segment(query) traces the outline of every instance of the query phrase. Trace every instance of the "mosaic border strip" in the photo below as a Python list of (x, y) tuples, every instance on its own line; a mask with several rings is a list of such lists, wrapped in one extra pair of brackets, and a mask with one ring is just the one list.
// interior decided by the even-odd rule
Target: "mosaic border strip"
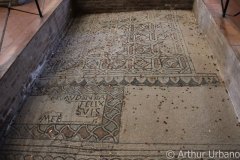
[(212, 85), (219, 85), (221, 82), (218, 77), (217, 74), (213, 73), (214, 74), (200, 74), (192, 75), (186, 76), (188, 75), (170, 76), (121, 76), (99, 77), (95, 78), (89, 77), (84, 78), (74, 77), (68, 77), (59, 79), (57, 78), (47, 79), (40, 79), (37, 85), (43, 85), (50, 86), (56, 84), (77, 84), (82, 86), (94, 84), (97, 85), (101, 85), (106, 86), (111, 85), (116, 86), (121, 85), (125, 86), (127, 85), (140, 86), (145, 85), (143, 86), (148, 86), (175, 87), (188, 86), (195, 87), (193, 86)]
[[(31, 139), (52, 140), (50, 139), (58, 140), (62, 140), (82, 142), (94, 142), (96, 143), (101, 142), (105, 142), (118, 143), (118, 136), (120, 131), (121, 115), (123, 103), (123, 99), (124, 93), (123, 87), (116, 86), (112, 87), (108, 86), (91, 86), (92, 91), (96, 93), (99, 92), (107, 94), (107, 96), (102, 119), (102, 123), (100, 125), (84, 124), (61, 124), (61, 122), (54, 124), (18, 124), (17, 122), (11, 126), (11, 130), (7, 137), (7, 138), (12, 139)], [(32, 96), (40, 96), (47, 95), (51, 98), (60, 99), (62, 94), (73, 94), (72, 91), (77, 89), (82, 90), (88, 86), (67, 85), (69, 86), (62, 87), (64, 86), (53, 87), (46, 91), (44, 88), (38, 88), (33, 92)], [(56, 97), (55, 93), (60, 93)], [(56, 92), (51, 92), (54, 90)]]

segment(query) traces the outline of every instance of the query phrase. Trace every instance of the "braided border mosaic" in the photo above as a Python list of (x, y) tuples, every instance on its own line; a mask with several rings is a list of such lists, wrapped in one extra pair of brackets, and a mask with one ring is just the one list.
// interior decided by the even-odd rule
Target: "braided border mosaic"
[[(107, 142), (118, 143), (118, 134), (120, 130), (120, 123), (121, 113), (123, 102), (123, 98), (124, 92), (122, 87), (114, 86), (116, 87), (106, 86), (83, 86), (69, 85), (64, 87), (60, 86), (56, 86), (48, 87), (48, 91), (43, 88), (36, 88), (31, 96), (41, 96), (48, 95), (51, 100), (57, 100), (70, 101), (66, 99), (66, 95), (74, 97), (77, 95), (83, 97), (89, 94), (96, 97), (100, 93), (106, 97), (103, 114), (99, 114), (102, 120), (100, 124), (78, 124), (74, 121), (66, 123), (61, 121), (56, 121), (55, 123), (43, 124), (34, 122), (34, 124), (30, 124), (30, 121), (26, 124), (21, 124), (21, 120), (15, 124), (16, 125), (11, 126), (11, 131), (8, 135), (8, 138), (18, 139), (27, 139), (56, 140), (60, 140), (88, 142)], [(74, 113), (72, 116), (78, 117), (77, 113)], [(59, 112), (59, 110), (53, 112), (55, 113)], [(89, 101), (90, 103), (94, 101)], [(25, 113), (21, 113), (24, 115)]]

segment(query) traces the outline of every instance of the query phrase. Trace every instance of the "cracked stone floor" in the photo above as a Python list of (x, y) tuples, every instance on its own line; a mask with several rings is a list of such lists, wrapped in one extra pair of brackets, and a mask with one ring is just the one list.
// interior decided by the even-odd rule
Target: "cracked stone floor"
[(146, 11), (122, 13), (95, 14), (82, 16), (75, 19), (65, 38), (54, 55), (47, 63), (42, 75), (38, 78), (37, 83), (19, 115), (11, 126), (4, 146), (1, 150), (0, 159), (27, 160), (95, 160), (99, 159), (106, 160), (149, 160), (166, 159), (166, 151), (194, 150), (198, 151), (217, 150), (235, 151), (240, 149), (240, 126), (235, 116), (233, 108), (223, 83), (220, 77), (216, 60), (206, 38), (201, 34), (195, 21), (193, 13), (189, 11), (166, 11)]

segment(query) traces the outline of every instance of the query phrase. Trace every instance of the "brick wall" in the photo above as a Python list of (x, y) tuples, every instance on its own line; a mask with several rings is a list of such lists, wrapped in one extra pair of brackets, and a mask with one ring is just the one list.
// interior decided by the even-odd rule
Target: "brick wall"
[(0, 80), (0, 134), (1, 138), (6, 129), (7, 126), (20, 109), (23, 102), (28, 93), (31, 89), (31, 87), (34, 82), (34, 73), (54, 51), (58, 45), (69, 25), (72, 18), (71, 13), (71, 6), (70, 0), (63, 0), (63, 1), (48, 19), (34, 36), (27, 46), (21, 53), (9, 69), (5, 74)]
[(194, 0), (73, 0), (74, 5), (77, 13), (90, 13), (109, 12), (128, 11), (137, 10), (158, 9), (192, 9)]

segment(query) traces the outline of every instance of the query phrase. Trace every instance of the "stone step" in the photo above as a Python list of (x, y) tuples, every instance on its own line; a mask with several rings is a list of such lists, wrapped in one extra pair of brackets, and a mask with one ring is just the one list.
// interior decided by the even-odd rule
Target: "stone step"
[(194, 0), (114, 0), (116, 1), (108, 0), (83, 0), (79, 1), (77, 0), (72, 1), (76, 4), (74, 4), (77, 13), (88, 13), (107, 12), (111, 12), (128, 11), (139, 10), (158, 9), (184, 9), (189, 10), (187, 9), (192, 9)]

